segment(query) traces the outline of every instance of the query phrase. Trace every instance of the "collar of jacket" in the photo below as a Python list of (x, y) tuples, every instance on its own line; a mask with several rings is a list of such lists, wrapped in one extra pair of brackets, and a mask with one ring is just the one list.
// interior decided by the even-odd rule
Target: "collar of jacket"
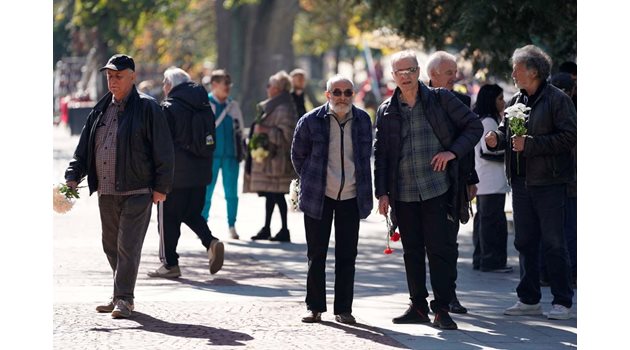
[[(544, 94), (544, 91), (548, 88), (549, 84), (545, 81), (541, 81), (540, 85), (534, 94), (534, 95), (530, 96), (528, 95), (526, 90), (524, 89), (520, 89), (516, 96), (516, 102), (520, 102), (524, 104), (529, 107), (533, 107), (540, 99)], [(527, 103), (525, 103), (524, 98), (534, 98), (534, 102), (530, 105)]]
[[(104, 112), (112, 101), (113, 94), (108, 91), (96, 104), (93, 109), (98, 112)], [(130, 92), (125, 105), (125, 110), (137, 99), (139, 95), (134, 83)]]
[[(384, 112), (384, 115), (392, 114), (399, 115), (401, 114), (398, 105), (399, 105), (398, 100), (398, 96), (401, 91), (399, 87), (397, 87), (394, 92), (390, 98), (390, 101)], [(418, 81), (418, 87), (420, 94), (420, 98), (424, 109), (426, 110), (428, 103), (429, 95), (430, 91), (428, 87), (420, 81)]]
[(260, 103), (262, 110), (267, 114), (271, 113), (278, 105), (289, 103), (293, 103), (293, 99), (289, 92), (283, 91), (278, 95), (270, 99), (265, 100)]

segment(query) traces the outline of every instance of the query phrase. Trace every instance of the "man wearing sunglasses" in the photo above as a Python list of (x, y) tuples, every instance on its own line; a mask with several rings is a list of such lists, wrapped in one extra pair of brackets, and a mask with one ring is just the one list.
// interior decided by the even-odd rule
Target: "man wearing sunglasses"
[(306, 114), (298, 121), (292, 142), (291, 159), (300, 180), (299, 207), (304, 213), (308, 262), (306, 303), (308, 311), (302, 318), (302, 322), (311, 323), (321, 321), (321, 314), (327, 310), (325, 269), (328, 246), (334, 216), (335, 236), (335, 287), (334, 310), (336, 322), (353, 325), (356, 321), (352, 314), (353, 290), (360, 218), (365, 219), (373, 208), (371, 171), (372, 131), (371, 120), (367, 113), (353, 105), (353, 82), (338, 75), (327, 80), (325, 96), (328, 102)]
[(451, 228), (456, 220), (467, 220), (467, 214), (460, 211), (466, 190), (466, 177), (460, 169), (460, 158), (472, 151), (483, 132), (483, 127), (476, 115), (450, 92), (444, 89), (433, 89), (418, 81), (420, 73), (416, 56), (412, 51), (401, 51), (392, 57), (392, 72), (397, 88), (392, 96), (381, 104), (377, 112), (375, 152), (375, 194), (379, 201), (379, 214), (387, 215), (391, 206), (391, 219), (399, 226), (404, 252), (404, 259), (411, 304), (404, 314), (393, 319), (393, 323), (429, 323), (426, 281), (425, 252), (428, 257), (434, 300), (429, 304), (435, 315), (433, 326), (443, 329), (458, 329), (449, 314), (449, 304), (455, 296), (455, 288), (457, 253), (456, 232)]

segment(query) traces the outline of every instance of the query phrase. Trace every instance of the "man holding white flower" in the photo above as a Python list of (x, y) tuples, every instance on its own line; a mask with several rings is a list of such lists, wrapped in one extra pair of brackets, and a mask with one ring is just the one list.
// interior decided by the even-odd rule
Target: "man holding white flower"
[(74, 190), (86, 176), (90, 194), (97, 191), (102, 230), (102, 244), (113, 274), (114, 285), (110, 301), (96, 307), (97, 312), (109, 312), (113, 318), (129, 318), (134, 308), (134, 292), (143, 243), (150, 220), (152, 205), (166, 200), (166, 195), (171, 191), (174, 177), (174, 156), (173, 143), (167, 121), (155, 99), (137, 91), (135, 84), (135, 62), (128, 55), (116, 54), (99, 71), (106, 71), (107, 83), (109, 92), (98, 102), (88, 116), (72, 159), (65, 173), (66, 185)]
[(353, 291), (359, 229), (359, 220), (367, 217), (372, 209), (372, 185), (371, 170), (372, 132), (371, 119), (366, 112), (353, 106), (352, 99), (354, 95), (353, 83), (348, 79), (338, 75), (328, 79), (325, 95), (328, 102), (306, 114), (298, 121), (291, 149), (291, 160), (300, 180), (299, 189), (299, 207), (304, 213), (308, 263), (306, 301), (308, 312), (302, 318), (302, 322), (311, 323), (321, 321), (321, 313), (326, 311), (326, 289), (325, 266), (333, 219), (335, 228), (335, 288), (334, 313), (338, 322), (351, 325), (356, 322), (352, 314)]
[(513, 202), (515, 233), (515, 247), (520, 252), (521, 279), (517, 288), (518, 302), (504, 311), (505, 315), (542, 315), (540, 286), (539, 251), (541, 246), (548, 265), (549, 281), (553, 296), (552, 308), (546, 317), (550, 319), (571, 319), (572, 300), (574, 293), (571, 287), (571, 271), (567, 247), (564, 236), (564, 213), (566, 185), (575, 179), (574, 162), (571, 152), (576, 145), (577, 136), (576, 111), (571, 99), (560, 90), (546, 82), (552, 63), (548, 55), (536, 46), (528, 45), (514, 51), (512, 58), (513, 66), (512, 76), (516, 85), (520, 90), (508, 104), (507, 114), (496, 132), (491, 131), (486, 134), (485, 141), (489, 149), (505, 149), (506, 174), (513, 190)]

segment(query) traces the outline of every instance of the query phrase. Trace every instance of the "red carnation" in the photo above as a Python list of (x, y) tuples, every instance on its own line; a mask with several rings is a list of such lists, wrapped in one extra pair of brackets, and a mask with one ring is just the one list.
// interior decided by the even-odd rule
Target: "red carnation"
[(388, 255), (393, 253), (393, 249), (392, 249), (388, 247), (389, 248), (387, 248), (383, 251), (385, 252), (383, 253)]
[(399, 241), (400, 237), (400, 233), (396, 231), (397, 232), (395, 232), (391, 235), (390, 239), (395, 242)]

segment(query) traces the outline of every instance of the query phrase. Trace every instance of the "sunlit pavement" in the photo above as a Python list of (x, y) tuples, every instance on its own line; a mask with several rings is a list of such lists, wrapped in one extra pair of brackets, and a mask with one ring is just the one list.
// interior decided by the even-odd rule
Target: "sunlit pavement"
[[(352, 326), (336, 323), (332, 312), (334, 277), (334, 232), (331, 239), (327, 265), (328, 309), (321, 324), (306, 324), (299, 321), (306, 308), (304, 303), (307, 263), (302, 213), (288, 212), (292, 243), (254, 242), (249, 239), (264, 223), (264, 199), (254, 194), (241, 194), (236, 228), (242, 239), (229, 240), (221, 180), (215, 190), (209, 223), (213, 234), (225, 242), (225, 265), (219, 273), (210, 276), (203, 246), (192, 232), (184, 225), (178, 248), (182, 276), (177, 279), (154, 279), (146, 276), (146, 272), (160, 267), (155, 209), (146, 237), (135, 293), (135, 312), (129, 320), (114, 320), (107, 314), (96, 314), (94, 307), (108, 298), (112, 289), (111, 272), (101, 247), (97, 197), (82, 189), (80, 198), (71, 212), (64, 215), (54, 214), (53, 224), (54, 292), (53, 345), (60, 349), (205, 349), (209, 348), (304, 349), (557, 349), (577, 347), (577, 316), (567, 321), (548, 320), (545, 316), (516, 317), (502, 315), (503, 310), (517, 301), (515, 290), (518, 280), (518, 258), (513, 246), (513, 234), (509, 238), (509, 263), (515, 271), (507, 274), (485, 273), (472, 270), (472, 221), (460, 228), (457, 292), (460, 301), (470, 312), (464, 315), (451, 314), (460, 329), (455, 331), (440, 331), (428, 325), (394, 325), (390, 320), (406, 310), (408, 297), (400, 242), (392, 243), (393, 254), (385, 256), (386, 227), (382, 217), (374, 213), (361, 223), (359, 250), (356, 267), (353, 313), (359, 324)], [(78, 139), (61, 126), (53, 128), (54, 164), (52, 183), (59, 183)], [(543, 288), (543, 311), (549, 311), (552, 298), (548, 288)], [(272, 219), (272, 234), (281, 228), (277, 210)], [(577, 290), (572, 311), (577, 315)]]

